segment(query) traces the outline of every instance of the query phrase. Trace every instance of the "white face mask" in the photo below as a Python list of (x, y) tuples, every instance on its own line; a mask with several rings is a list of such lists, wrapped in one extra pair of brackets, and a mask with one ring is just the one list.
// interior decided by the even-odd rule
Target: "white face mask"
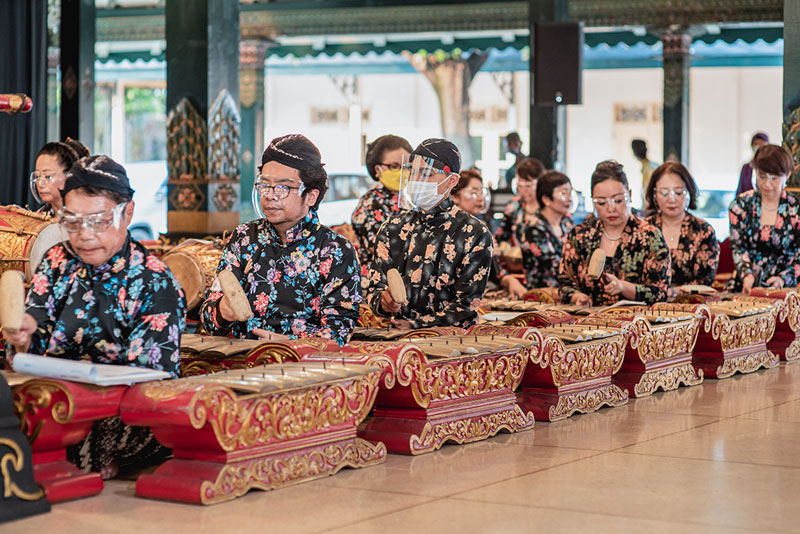
[(447, 190), (443, 193), (438, 193), (439, 186), (449, 178), (449, 176), (439, 183), (434, 182), (418, 181), (411, 180), (408, 184), (408, 192), (410, 201), (416, 209), (427, 211), (431, 209), (441, 202), (447, 194)]

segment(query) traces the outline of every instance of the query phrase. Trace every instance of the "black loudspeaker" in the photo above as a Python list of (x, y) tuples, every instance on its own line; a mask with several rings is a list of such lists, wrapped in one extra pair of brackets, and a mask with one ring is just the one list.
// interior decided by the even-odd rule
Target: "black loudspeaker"
[(536, 24), (534, 28), (534, 104), (538, 106), (554, 106), (564, 104), (582, 104), (582, 85), (583, 49), (584, 41), (583, 22), (553, 22)]

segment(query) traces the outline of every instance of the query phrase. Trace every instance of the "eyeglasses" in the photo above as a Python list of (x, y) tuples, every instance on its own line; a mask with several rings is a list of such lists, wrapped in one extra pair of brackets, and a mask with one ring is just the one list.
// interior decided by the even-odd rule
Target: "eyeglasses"
[(445, 174), (445, 171), (431, 166), (425, 167), (418, 167), (410, 162), (409, 163), (405, 163), (399, 167), (400, 169), (411, 172), (412, 167), (417, 167), (413, 170), (420, 173), (429, 173), (433, 172), (443, 174)]
[(680, 189), (658, 188), (656, 191), (660, 197), (664, 198), (671, 197), (673, 200), (678, 197), (683, 197), (687, 194), (687, 190), (682, 188)]
[(390, 170), (399, 170), (402, 168), (402, 164), (394, 162), (388, 163), (382, 162), (377, 164), (386, 167)]
[(771, 174), (761, 171), (756, 171), (756, 175), (759, 180), (765, 181), (769, 180), (775, 183), (780, 182), (786, 179), (786, 175), (784, 174), (777, 175)]
[[(298, 195), (302, 195), (305, 190), (304, 184), (301, 183), (299, 186), (290, 186), (282, 184), (274, 185), (264, 182), (257, 182), (255, 186), (258, 190), (260, 198), (268, 198), (271, 194), (274, 199), (279, 200), (286, 199), (292, 190), (298, 190)], [(260, 178), (262, 179), (267, 176), (263, 174)]]
[(55, 178), (55, 175), (39, 175), (36, 171), (32, 171), (30, 175), (30, 179), (31, 183), (37, 183), (43, 185), (47, 184), (52, 183)]
[(566, 202), (566, 201), (570, 200), (573, 192), (574, 191), (570, 188), (571, 189), (561, 190), (554, 190), (553, 193), (553, 198), (559, 197), (562, 201)]
[(115, 229), (119, 229), (122, 211), (129, 202), (122, 202), (111, 209), (98, 213), (87, 215), (80, 215), (71, 213), (62, 208), (59, 217), (59, 223), (70, 233), (75, 233), (80, 232), (83, 227), (91, 232), (96, 234), (101, 233), (107, 230), (113, 225)]
[(600, 197), (592, 198), (595, 207), (602, 208), (606, 207), (609, 204), (612, 208), (618, 204), (624, 204), (628, 202), (628, 198), (627, 194), (619, 194), (609, 198)]
[(464, 190), (464, 194), (469, 197), (471, 197), (474, 201), (480, 198), (484, 199), (488, 199), (491, 191), (487, 188), (477, 189), (472, 188)]
[(523, 189), (534, 188), (536, 184), (534, 183), (536, 182), (532, 181), (519, 180), (517, 184), (517, 188), (519, 189)]

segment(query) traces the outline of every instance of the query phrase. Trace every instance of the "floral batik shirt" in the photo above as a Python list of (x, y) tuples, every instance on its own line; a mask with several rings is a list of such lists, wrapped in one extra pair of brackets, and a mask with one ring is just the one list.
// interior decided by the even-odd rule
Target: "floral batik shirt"
[[(692, 215), (687, 212), (681, 224), (678, 248), (670, 250), (672, 266), (672, 274), (671, 285), (676, 286), (691, 284), (712, 285), (715, 277), (719, 260), (720, 246), (712, 226), (705, 221)], [(658, 228), (662, 227), (661, 214), (655, 214), (644, 219)]]
[(386, 271), (395, 267), (401, 274), (405, 283), (408, 302), (395, 317), (410, 321), (412, 328), (439, 326), (467, 327), (476, 323), (478, 310), (487, 283), (492, 262), (492, 236), (485, 224), (454, 205), (452, 199), (448, 198), (428, 212), (404, 211), (393, 216), (381, 228), (377, 238), (376, 255), (369, 273), (369, 291), (368, 304), (377, 315), (387, 316), (380, 304), (381, 295), (387, 288)]
[(541, 214), (541, 210), (537, 210), (535, 219), (523, 225), (523, 240), (521, 245), (523, 266), (526, 277), (526, 284), (528, 288), (558, 287), (559, 283), (558, 279), (559, 267), (563, 249), (563, 244), (574, 225), (570, 217), (566, 216), (562, 218), (559, 224), (563, 237), (557, 237), (549, 221)]
[(515, 197), (506, 207), (504, 211), (504, 218), (501, 226), (497, 230), (495, 234), (495, 238), (498, 243), (507, 242), (515, 246), (520, 246), (524, 239), (525, 212), (524, 205), (520, 197)]
[(166, 371), (175, 376), (179, 375), (180, 337), (185, 328), (186, 303), (183, 291), (168, 267), (140, 244), (128, 237), (123, 248), (107, 262), (99, 266), (86, 265), (62, 244), (50, 248), (32, 279), (25, 310), (38, 322), (38, 329), (33, 335), (30, 349), (32, 353), (74, 359), (88, 358), (97, 363), (129, 365)]
[(780, 198), (775, 222), (773, 226), (761, 226), (761, 194), (752, 190), (741, 194), (732, 202), (729, 209), (730, 231), (730, 242), (735, 268), (735, 272), (727, 289), (741, 291), (743, 279), (749, 274), (754, 274), (763, 286), (770, 277), (777, 276), (782, 278), (786, 287), (796, 287), (800, 278), (800, 199), (793, 193), (783, 191)]
[[(666, 299), (667, 293), (671, 278), (671, 262), (668, 247), (661, 231), (657, 228), (634, 215), (630, 215), (614, 255), (606, 260), (605, 271), (613, 274), (620, 279), (633, 283), (636, 287), (635, 300), (652, 304)], [(566, 240), (561, 261), (559, 275), (563, 303), (569, 303), (574, 293), (580, 292), (590, 296), (594, 305), (603, 305), (612, 304), (624, 298), (621, 294), (611, 296), (605, 293), (603, 280), (591, 280), (587, 273), (589, 262), (594, 251), (600, 247), (603, 228), (601, 219), (593, 217), (573, 229)]]
[(360, 269), (355, 250), (348, 240), (319, 223), (316, 210), (311, 209), (308, 215), (286, 233), (287, 243), (283, 243), (273, 226), (263, 218), (237, 226), (225, 247), (217, 270), (230, 269), (240, 282), (248, 298), (254, 316), (246, 322), (228, 322), (219, 315), (219, 301), (223, 295), (217, 278), (206, 293), (206, 298), (201, 308), (202, 325), (207, 332), (217, 335), (227, 335), (232, 332), (235, 337), (255, 339), (253, 328), (260, 328), (286, 335), (292, 339), (311, 336), (319, 336), (331, 339), (342, 345), (347, 342), (359, 317), (359, 307), (362, 300), (360, 286)]
[(351, 225), (358, 238), (359, 248), (358, 252), (363, 276), (367, 276), (370, 264), (374, 258), (376, 238), (381, 225), (393, 214), (399, 212), (398, 193), (389, 189), (380, 183), (362, 196), (352, 216)]

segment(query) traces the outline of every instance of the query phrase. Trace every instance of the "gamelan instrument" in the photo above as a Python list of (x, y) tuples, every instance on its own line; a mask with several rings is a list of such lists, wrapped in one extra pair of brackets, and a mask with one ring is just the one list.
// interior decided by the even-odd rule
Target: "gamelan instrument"
[(356, 436), (358, 425), (366, 418), (378, 393), (379, 369), (350, 363), (302, 362), (276, 364), (161, 382), (153, 382), (132, 386), (122, 401), (121, 416), (125, 424), (149, 426), (160, 443), (173, 449), (173, 457), (150, 474), (140, 476), (136, 484), (136, 494), (142, 497), (202, 504), (213, 504), (234, 499), (253, 489), (269, 490), (334, 474), (344, 467), (364, 467), (385, 461), (386, 449), (381, 443), (372, 444)]
[[(5, 271), (0, 277), (0, 326), (5, 331), (9, 333), (15, 333), (20, 330), (25, 312), (25, 298), (24, 275), (21, 271), (12, 271)], [(15, 347), (19, 353), (25, 349), (22, 347)]]
[(224, 269), (217, 274), (223, 296), (227, 301), (233, 312), (236, 321), (244, 322), (254, 316), (248, 299), (236, 276), (229, 269)]
[(753, 288), (749, 297), (739, 296), (736, 300), (747, 300), (763, 298), (773, 299), (782, 304), (782, 308), (779, 312), (774, 335), (767, 343), (768, 348), (779, 356), (781, 360), (790, 361), (800, 359), (800, 295), (796, 288), (771, 289), (767, 288)]
[(17, 93), (10, 94), (0, 94), (0, 112), (4, 112), (10, 114), (23, 113), (27, 113), (32, 110), (33, 104), (32, 99), (25, 94)]
[(37, 213), (15, 206), (0, 206), (0, 273), (10, 270), (16, 270), (24, 272), (29, 282), (35, 271), (48, 249), (62, 241), (58, 226), (49, 215)]
[(162, 260), (170, 269), (177, 279), (184, 291), (187, 303), (187, 310), (191, 311), (202, 303), (206, 290), (212, 285), (222, 254), (222, 248), (214, 242), (205, 240), (189, 239), (172, 248), (162, 256)]
[(408, 303), (406, 287), (401, 275), (397, 269), (393, 268), (386, 272), (388, 289), (393, 299), (396, 303), (404, 305)]
[(607, 256), (603, 250), (598, 248), (592, 253), (587, 270), (587, 274), (590, 279), (596, 280), (600, 279), (604, 270)]

